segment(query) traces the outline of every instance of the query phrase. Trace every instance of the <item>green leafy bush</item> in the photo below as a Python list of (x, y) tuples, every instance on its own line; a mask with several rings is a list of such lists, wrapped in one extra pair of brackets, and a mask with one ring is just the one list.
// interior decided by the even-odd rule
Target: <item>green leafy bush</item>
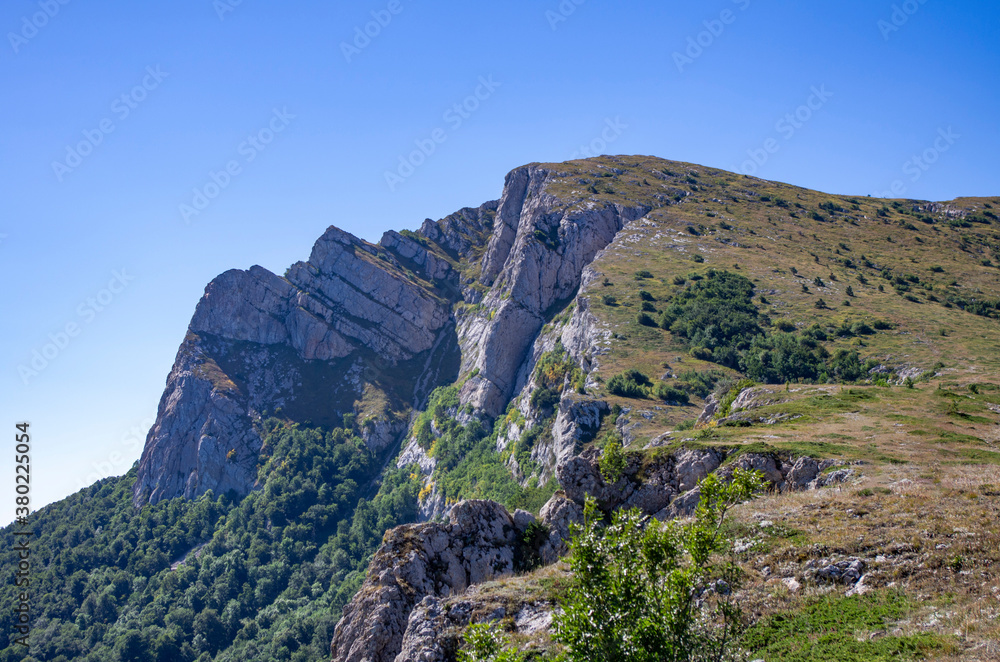
[(457, 653), (457, 662), (522, 662), (526, 657), (509, 647), (509, 638), (502, 631), (496, 623), (482, 623), (467, 626), (463, 636), (465, 644)]
[(621, 436), (616, 432), (609, 434), (602, 443), (603, 447), (603, 452), (599, 462), (599, 467), (602, 475), (608, 483), (616, 483), (621, 477), (627, 464), (627, 456), (624, 450)]
[(751, 497), (764, 485), (761, 475), (737, 469), (728, 485), (712, 474), (700, 482), (701, 499), (693, 522), (682, 524), (675, 521), (664, 524), (643, 517), (639, 510), (616, 511), (609, 526), (603, 526), (594, 499), (588, 499), (585, 508), (585, 522), (572, 540), (569, 561), (574, 577), (560, 611), (554, 617), (554, 639), (566, 646), (565, 659), (569, 662), (591, 662), (603, 660), (655, 662), (727, 659), (727, 650), (740, 613), (733, 596), (740, 572), (734, 561), (719, 559), (732, 543), (722, 532), (726, 514), (732, 506)]
[(644, 398), (648, 393), (648, 389), (651, 385), (650, 379), (643, 373), (635, 369), (631, 369), (623, 373), (613, 376), (607, 383), (607, 388), (610, 393), (623, 397), (634, 398)]
[(664, 382), (660, 382), (653, 390), (653, 395), (659, 399), (668, 402), (672, 402), (684, 405), (689, 404), (689, 396), (687, 392), (679, 388), (670, 385)]

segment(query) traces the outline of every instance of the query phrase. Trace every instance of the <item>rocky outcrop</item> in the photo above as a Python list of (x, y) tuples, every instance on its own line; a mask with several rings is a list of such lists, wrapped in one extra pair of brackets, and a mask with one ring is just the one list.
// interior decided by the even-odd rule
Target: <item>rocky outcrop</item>
[(713, 449), (684, 449), (660, 458), (653, 464), (644, 466), (638, 456), (631, 455), (621, 477), (614, 483), (608, 483), (601, 473), (599, 464), (601, 452), (593, 447), (559, 467), (558, 477), (566, 498), (582, 506), (587, 497), (593, 497), (601, 510), (608, 513), (621, 508), (638, 508), (645, 513), (664, 519), (668, 518), (667, 507), (680, 495), (691, 491), (700, 480), (717, 469), (725, 457), (725, 452)]
[[(409, 372), (413, 382), (428, 390), (444, 379), (454, 379), (455, 361), (450, 373), (441, 369), (456, 348), (450, 302), (409, 277), (391, 253), (331, 226), (315, 244), (309, 261), (294, 264), (282, 278), (260, 267), (225, 272), (208, 285), (192, 319), (187, 337), (178, 354), (140, 461), (134, 496), (136, 505), (177, 496), (194, 497), (210, 490), (246, 494), (254, 485), (261, 440), (254, 426), (263, 413), (279, 410), (293, 420), (321, 422), (324, 415), (332, 421), (353, 409), (372, 373), (387, 368)], [(389, 411), (380, 411), (364, 422), (359, 433), (376, 453), (397, 441), (404, 430)], [(445, 260), (416, 251), (423, 246), (400, 235), (388, 239), (391, 247), (422, 263), (431, 276), (458, 280)], [(415, 394), (404, 385), (401, 392), (389, 394), (399, 400), (410, 400)], [(326, 403), (320, 412), (307, 403), (319, 401)]]
[(200, 355), (200, 343), (197, 336), (189, 335), (179, 352), (158, 407), (157, 419), (149, 433), (141, 459), (135, 489), (135, 505), (178, 496), (192, 498), (209, 490), (221, 494), (231, 490), (243, 492), (253, 484), (261, 441), (252, 424), (246, 406), (246, 398), (232, 382), (220, 380), (217, 365)]
[(501, 505), (488, 501), (465, 501), (452, 508), (448, 524), (430, 523), (401, 526), (390, 531), (372, 561), (365, 581), (358, 593), (345, 608), (343, 617), (337, 625), (331, 647), (334, 662), (393, 662), (401, 650), (412, 612), (425, 599), (460, 594), (471, 585), (513, 573), (518, 535), (513, 517)]
[(568, 551), (567, 541), (572, 538), (572, 526), (583, 524), (583, 506), (561, 494), (556, 494), (543, 506), (539, 516), (548, 529), (548, 537), (538, 553), (544, 564), (550, 564), (555, 562)]
[[(541, 508), (539, 528), (533, 515), (520, 509), (512, 516), (496, 502), (464, 501), (451, 508), (449, 522), (402, 526), (389, 532), (372, 562), (362, 588), (345, 609), (332, 644), (333, 662), (407, 662), (414, 660), (449, 662), (455, 659), (463, 629), (470, 623), (513, 617), (518, 633), (530, 633), (533, 627), (548, 627), (553, 607), (514, 600), (512, 606), (489, 607), (466, 590), (485, 581), (511, 574), (518, 566), (518, 559), (532, 558), (548, 566), (567, 553), (574, 527), (583, 523), (584, 503), (591, 496), (606, 515), (623, 508), (634, 508), (661, 520), (692, 515), (700, 499), (699, 482), (712, 473), (728, 479), (736, 467), (760, 471), (773, 488), (789, 487), (805, 480), (811, 489), (823, 485), (821, 468), (833, 465), (806, 458), (785, 461), (774, 454), (742, 453), (727, 458), (727, 450), (711, 448), (685, 448), (653, 458), (630, 454), (621, 477), (612, 484), (600, 473), (601, 450), (592, 448), (558, 466), (558, 478), (562, 488)], [(404, 454), (412, 463), (421, 463), (419, 448), (411, 442)], [(839, 569), (837, 577), (853, 577), (854, 568)]]
[(560, 302), (568, 303), (580, 286), (584, 269), (627, 223), (646, 214), (651, 208), (640, 206), (628, 207), (607, 203), (601, 206), (571, 206), (549, 194), (545, 188), (553, 173), (541, 166), (534, 165), (517, 169), (508, 175), (491, 236), (482, 264), (481, 281), (492, 288), (483, 300), (484, 312), (463, 319), (459, 327), (463, 372), (478, 369), (477, 375), (466, 382), (460, 396), (463, 404), (469, 403), (489, 416), (498, 416), (513, 393), (518, 373), (531, 345), (543, 325), (550, 310)]

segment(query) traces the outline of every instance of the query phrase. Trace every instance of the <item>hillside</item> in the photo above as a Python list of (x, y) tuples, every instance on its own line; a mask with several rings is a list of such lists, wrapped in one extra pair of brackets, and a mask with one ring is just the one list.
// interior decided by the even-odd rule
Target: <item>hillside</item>
[[(747, 583), (740, 596), (754, 627), (747, 639), (768, 659), (885, 659), (898, 654), (939, 659), (1000, 659), (1000, 424), (1000, 197), (931, 202), (831, 195), (671, 160), (623, 156), (524, 166), (509, 173), (500, 199), (370, 244), (330, 227), (309, 256), (280, 276), (258, 267), (223, 274), (209, 284), (180, 347), (141, 460), (126, 476), (103, 481), (34, 514), (34, 615), (30, 658), (11, 641), (0, 660), (320, 660), (359, 660), (451, 659), (465, 624), (498, 619), (537, 656), (555, 649), (546, 623), (567, 581), (564, 541), (589, 492), (607, 513), (632, 505), (659, 519), (687, 516), (697, 499), (696, 479), (738, 466), (763, 470), (774, 490), (735, 511), (732, 525)], [(621, 443), (626, 460), (620, 480), (608, 484), (599, 467), (602, 449)], [(1, 589), (0, 624), (14, 632), (16, 595), (10, 582)], [(4, 567), (15, 567), (11, 528), (4, 530)], [(822, 632), (828, 657), (804, 657)], [(839, 562), (863, 569), (848, 581)]]

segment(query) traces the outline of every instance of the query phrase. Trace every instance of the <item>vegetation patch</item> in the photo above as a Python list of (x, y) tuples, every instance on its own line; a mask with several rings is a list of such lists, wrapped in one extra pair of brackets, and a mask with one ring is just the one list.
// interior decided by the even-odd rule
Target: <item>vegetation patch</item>
[(754, 656), (786, 662), (887, 662), (922, 659), (933, 653), (946, 651), (954, 647), (953, 640), (934, 633), (922, 633), (895, 636), (884, 634), (891, 624), (907, 617), (914, 607), (902, 593), (890, 591), (877, 591), (861, 596), (844, 597), (834, 594), (811, 599), (799, 610), (773, 616), (750, 628), (740, 641)]

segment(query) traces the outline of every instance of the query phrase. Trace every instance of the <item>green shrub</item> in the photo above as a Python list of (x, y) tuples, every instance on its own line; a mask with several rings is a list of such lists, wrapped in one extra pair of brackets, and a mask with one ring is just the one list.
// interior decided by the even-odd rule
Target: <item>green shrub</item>
[(617, 306), (617, 298), (612, 295), (602, 295), (602, 302), (607, 306)]
[(608, 435), (603, 444), (603, 450), (602, 455), (599, 461), (599, 468), (602, 475), (606, 482), (610, 484), (616, 483), (621, 477), (627, 464), (628, 459), (623, 447), (621, 436), (616, 432)]
[(645, 290), (639, 290), (638, 294), (641, 300), (648, 302), (652, 302), (656, 301), (655, 297), (649, 292)]
[(658, 327), (658, 323), (646, 312), (640, 312), (637, 316), (637, 322), (641, 325), (651, 327)]
[(642, 398), (646, 397), (651, 382), (647, 376), (636, 369), (631, 369), (623, 373), (614, 376), (607, 383), (607, 388), (610, 393), (623, 397), (636, 398)]
[(660, 382), (653, 390), (653, 395), (657, 398), (664, 401), (677, 403), (686, 406), (689, 402), (689, 396), (687, 392), (681, 389), (670, 385), (664, 382)]
[(653, 273), (647, 270), (641, 270), (636, 272), (634, 276), (635, 280), (639, 280), (650, 279), (654, 278)]
[(726, 512), (735, 504), (751, 498), (764, 484), (761, 475), (737, 469), (728, 485), (712, 474), (700, 482), (701, 498), (693, 523), (648, 521), (637, 509), (616, 512), (609, 527), (603, 526), (594, 499), (587, 499), (584, 525), (576, 530), (569, 561), (574, 576), (560, 611), (555, 613), (553, 638), (564, 645), (566, 662), (623, 661), (668, 661), (724, 659), (732, 638), (730, 629), (738, 622), (740, 613), (733, 594), (739, 578), (739, 569), (733, 561), (720, 561), (718, 557), (732, 542), (722, 533)]
[(463, 634), (464, 644), (457, 654), (457, 662), (522, 662), (526, 656), (509, 647), (509, 637), (505, 635), (496, 623), (482, 623), (469, 625)]
[(691, 420), (684, 421), (675, 426), (675, 431), (684, 431), (693, 429), (696, 423), (696, 419), (689, 419)]

